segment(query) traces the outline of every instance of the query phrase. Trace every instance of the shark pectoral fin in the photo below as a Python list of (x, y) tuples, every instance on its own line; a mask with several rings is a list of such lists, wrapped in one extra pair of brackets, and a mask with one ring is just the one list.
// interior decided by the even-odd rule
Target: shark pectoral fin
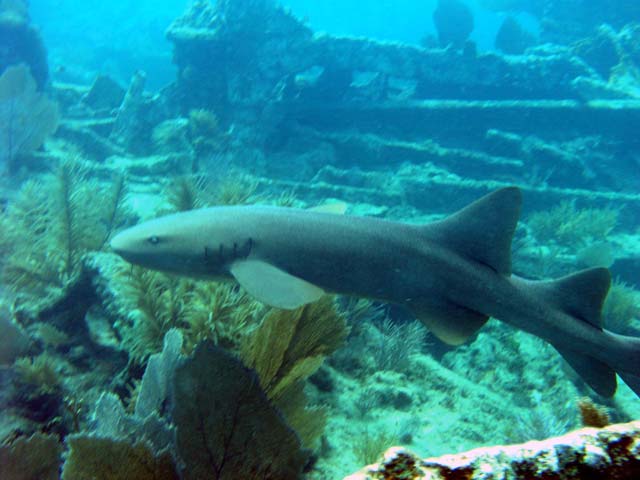
[(598, 360), (583, 354), (577, 353), (574, 351), (555, 347), (556, 349), (578, 375), (597, 393), (605, 397), (612, 397), (615, 393), (617, 386), (616, 373), (611, 367)]
[(474, 334), (485, 324), (489, 317), (485, 315), (452, 303), (440, 303), (436, 304), (428, 303), (410, 302), (409, 307), (416, 317), (440, 340), (449, 345), (455, 346), (463, 344), (466, 340)]
[(332, 202), (309, 208), (308, 211), (324, 213), (328, 213), (342, 215), (346, 213), (347, 208), (347, 204), (344, 202)]
[(244, 289), (252, 296), (258, 300), (270, 306), (285, 309), (294, 309), (317, 300), (325, 293), (322, 289), (304, 280), (294, 276), (266, 262), (258, 260), (241, 260), (233, 263), (230, 268), (230, 272)]

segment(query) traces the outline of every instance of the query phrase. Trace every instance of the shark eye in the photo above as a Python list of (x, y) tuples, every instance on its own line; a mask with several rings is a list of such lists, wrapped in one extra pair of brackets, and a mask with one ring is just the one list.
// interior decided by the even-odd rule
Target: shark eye
[(148, 242), (154, 245), (158, 244), (159, 242), (160, 241), (158, 236), (153, 235), (148, 238)]

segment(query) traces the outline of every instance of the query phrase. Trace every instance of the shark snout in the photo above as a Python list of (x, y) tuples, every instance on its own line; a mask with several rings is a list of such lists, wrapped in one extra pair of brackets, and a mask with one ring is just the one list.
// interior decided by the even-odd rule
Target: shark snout
[(119, 255), (123, 256), (122, 255), (126, 250), (125, 245), (126, 247), (126, 240), (122, 233), (119, 233), (112, 238), (110, 242), (110, 246), (113, 251)]

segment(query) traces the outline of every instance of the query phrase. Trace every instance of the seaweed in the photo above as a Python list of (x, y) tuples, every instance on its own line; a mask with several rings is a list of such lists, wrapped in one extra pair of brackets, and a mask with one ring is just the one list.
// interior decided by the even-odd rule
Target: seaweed
[(361, 435), (357, 437), (357, 441), (354, 443), (353, 452), (360, 463), (364, 465), (369, 465), (375, 463), (383, 454), (386, 450), (398, 442), (398, 434), (382, 429), (372, 432), (366, 426)]
[(415, 321), (408, 323), (396, 323), (389, 316), (385, 316), (381, 321), (376, 322), (377, 332), (375, 343), (375, 347), (372, 351), (376, 371), (391, 370), (402, 373), (408, 371), (411, 357), (417, 354), (419, 354), (427, 336), (427, 331), (421, 323)]
[(197, 156), (203, 156), (216, 151), (224, 150), (228, 145), (229, 141), (229, 137), (227, 133), (221, 129), (219, 120), (215, 113), (209, 110), (203, 109), (192, 109), (189, 113), (188, 121), (189, 131), (189, 137), (192, 145)]
[(144, 363), (148, 356), (161, 350), (164, 337), (167, 332), (173, 328), (179, 328), (184, 326), (184, 298), (193, 285), (192, 281), (185, 279), (181, 279), (139, 267), (133, 267), (119, 272), (119, 287), (121, 295), (117, 296), (120, 303), (115, 308), (121, 312), (123, 318), (114, 325), (122, 338), (122, 345), (129, 353), (132, 359), (140, 363)]
[(61, 384), (61, 377), (55, 364), (55, 359), (46, 353), (43, 353), (36, 357), (23, 357), (16, 360), (13, 367), (16, 377), (16, 382), (29, 387), (33, 390), (33, 395), (50, 394), (59, 391)]
[(606, 407), (596, 404), (590, 397), (582, 397), (577, 400), (578, 406), (582, 423), (583, 426), (588, 427), (603, 428), (611, 424), (611, 420)]
[(112, 301), (116, 302), (115, 309), (121, 318), (115, 325), (122, 339), (122, 344), (135, 362), (144, 363), (149, 355), (160, 351), (165, 334), (172, 328), (179, 328), (185, 337), (184, 352), (190, 353), (200, 341), (209, 340), (228, 349), (237, 350), (244, 337), (252, 331), (258, 323), (264, 307), (234, 286), (229, 284), (202, 281), (172, 276), (138, 267), (120, 269), (116, 287), (119, 293)]
[(215, 204), (224, 206), (239, 205), (244, 205), (254, 203), (258, 198), (256, 194), (258, 183), (247, 176), (234, 176), (225, 179), (217, 185), (216, 191)]
[(166, 189), (165, 194), (171, 210), (175, 212), (182, 212), (204, 207), (209, 203), (206, 197), (210, 196), (206, 187), (206, 180), (205, 176), (185, 175), (173, 178)]
[(196, 344), (205, 340), (210, 340), (216, 345), (232, 350), (238, 350), (244, 339), (258, 324), (265, 307), (250, 297), (236, 286), (230, 284), (206, 282), (197, 282), (188, 297), (184, 313), (186, 345), (187, 352), (192, 351)]
[(632, 328), (632, 321), (636, 318), (640, 318), (640, 293), (622, 281), (616, 280), (612, 284), (605, 301), (602, 314), (605, 328), (618, 333), (629, 333)]
[(614, 208), (577, 208), (574, 201), (565, 201), (547, 211), (536, 212), (530, 215), (527, 224), (533, 236), (540, 242), (544, 244), (556, 244), (567, 247), (576, 248), (583, 247), (591, 243), (606, 240), (607, 235), (615, 228), (618, 222), (619, 211)]
[[(103, 249), (113, 231), (121, 223), (126, 210), (123, 206), (126, 190), (123, 177), (117, 177), (110, 190), (89, 179), (87, 173), (74, 162), (62, 162), (55, 174), (26, 182), (15, 199), (3, 214), (2, 225), (5, 234), (2, 246), (8, 252), (2, 271), (2, 280), (10, 289), (32, 301), (58, 295), (82, 275), (82, 257), (88, 252)], [(98, 205), (92, 200), (97, 194), (105, 200)]]

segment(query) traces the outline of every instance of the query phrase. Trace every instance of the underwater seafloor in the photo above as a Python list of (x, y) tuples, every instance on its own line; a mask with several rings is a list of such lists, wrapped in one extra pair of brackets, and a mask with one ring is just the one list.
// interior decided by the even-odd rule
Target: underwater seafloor
[[(212, 205), (253, 204), (310, 207), (336, 201), (347, 202), (348, 212), (419, 224), (435, 220), (502, 186), (518, 185), (524, 192), (523, 215), (513, 242), (513, 271), (531, 279), (550, 279), (592, 266), (610, 266), (614, 281), (602, 313), (606, 329), (640, 337), (640, 136), (640, 27), (637, 6), (598, 2), (599, 12), (560, 8), (530, 8), (545, 27), (536, 42), (513, 21), (501, 30), (503, 53), (481, 53), (468, 41), (464, 21), (441, 21), (442, 38), (426, 41), (423, 47), (314, 33), (301, 20), (269, 0), (196, 1), (167, 30), (177, 69), (176, 81), (156, 94), (145, 90), (145, 72), (138, 72), (126, 86), (100, 74), (90, 86), (48, 81), (45, 47), (25, 40), (23, 58), (17, 49), (0, 58), (1, 167), (0, 297), (0, 470), (2, 478), (48, 478), (339, 479), (375, 461), (388, 446), (401, 445), (423, 457), (454, 453), (485, 445), (510, 444), (559, 435), (583, 426), (595, 411), (602, 425), (640, 419), (640, 399), (620, 381), (614, 398), (598, 397), (568, 366), (550, 344), (493, 319), (471, 340), (455, 349), (442, 343), (401, 308), (363, 300), (328, 297), (294, 312), (268, 309), (232, 285), (169, 276), (128, 265), (108, 249), (113, 233), (154, 216)], [(0, 29), (5, 36), (38, 38), (19, 2), (0, 3)], [(490, 2), (507, 9), (546, 2)]]

